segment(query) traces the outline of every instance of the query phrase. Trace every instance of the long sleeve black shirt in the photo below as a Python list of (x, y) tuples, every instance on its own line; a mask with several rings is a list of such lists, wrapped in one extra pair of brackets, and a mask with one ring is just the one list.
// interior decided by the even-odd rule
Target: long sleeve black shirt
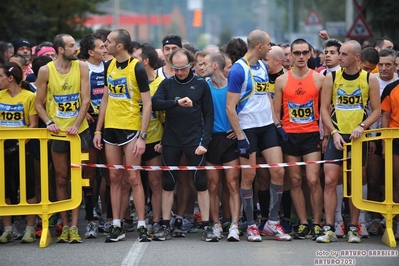
[[(152, 99), (152, 105), (153, 111), (165, 110), (166, 114), (162, 141), (162, 145), (177, 147), (196, 146), (200, 145), (207, 148), (212, 134), (214, 119), (214, 114), (212, 97), (209, 86), (205, 80), (190, 73), (188, 77), (184, 80), (180, 80), (175, 76), (162, 81)], [(183, 107), (175, 104), (176, 97), (182, 98), (187, 97), (192, 100), (193, 107)]]

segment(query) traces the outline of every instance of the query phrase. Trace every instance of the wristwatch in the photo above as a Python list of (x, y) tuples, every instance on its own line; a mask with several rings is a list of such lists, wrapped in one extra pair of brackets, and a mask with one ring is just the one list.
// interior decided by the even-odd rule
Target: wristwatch
[(52, 124), (53, 124), (55, 123), (51, 120), (49, 120), (46, 122), (46, 126), (48, 126)]
[(141, 133), (140, 136), (143, 140), (146, 140), (147, 136), (147, 133)]
[(175, 97), (174, 102), (174, 103), (176, 106), (179, 105), (178, 100), (182, 99), (179, 97)]
[(363, 129), (365, 126), (364, 122), (362, 122), (358, 125), (361, 126)]

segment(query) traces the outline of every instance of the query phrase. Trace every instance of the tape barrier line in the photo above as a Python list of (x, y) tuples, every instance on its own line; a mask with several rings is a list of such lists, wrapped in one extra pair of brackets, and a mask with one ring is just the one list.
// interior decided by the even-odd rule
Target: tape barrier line
[(84, 163), (80, 165), (71, 164), (71, 168), (89, 167), (98, 168), (112, 169), (123, 170), (134, 170), (157, 171), (184, 170), (212, 170), (235, 169), (265, 168), (286, 167), (308, 165), (330, 163), (344, 161), (351, 158), (342, 159), (322, 160), (318, 161), (298, 162), (283, 163), (265, 164), (244, 165), (226, 166), (144, 166), (122, 165), (98, 164), (86, 164)]

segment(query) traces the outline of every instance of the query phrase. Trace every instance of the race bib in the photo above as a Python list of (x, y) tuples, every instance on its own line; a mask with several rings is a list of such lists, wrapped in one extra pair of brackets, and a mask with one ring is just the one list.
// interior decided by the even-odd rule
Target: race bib
[(108, 85), (109, 97), (116, 99), (129, 99), (131, 98), (128, 92), (127, 80), (125, 77), (113, 80), (112, 77), (109, 77), (108, 81)]
[(292, 102), (288, 102), (288, 109), (290, 118), (290, 122), (294, 123), (301, 124), (307, 123), (315, 121), (314, 106), (313, 100), (303, 104), (299, 104)]
[(5, 104), (0, 104), (0, 126), (5, 127), (24, 127), (26, 126), (26, 122), (24, 118), (24, 107), (22, 103), (20, 104), (15, 104), (11, 105)]
[(56, 116), (62, 118), (72, 118), (77, 116), (80, 108), (79, 99), (79, 95), (77, 92), (76, 94), (60, 95), (54, 95), (54, 100), (56, 104)]
[(338, 88), (337, 92), (336, 103), (336, 109), (349, 111), (358, 110), (362, 110), (364, 109), (363, 105), (362, 98), (361, 90), (359, 89), (355, 90), (352, 94), (348, 94), (343, 90), (339, 88)]

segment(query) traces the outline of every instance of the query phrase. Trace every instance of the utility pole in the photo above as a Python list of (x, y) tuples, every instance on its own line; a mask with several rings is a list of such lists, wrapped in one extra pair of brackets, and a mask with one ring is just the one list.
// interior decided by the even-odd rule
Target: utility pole
[(120, 0), (114, 0), (113, 15), (113, 29), (118, 29), (119, 27), (119, 21), (120, 9), (119, 11), (120, 5)]

